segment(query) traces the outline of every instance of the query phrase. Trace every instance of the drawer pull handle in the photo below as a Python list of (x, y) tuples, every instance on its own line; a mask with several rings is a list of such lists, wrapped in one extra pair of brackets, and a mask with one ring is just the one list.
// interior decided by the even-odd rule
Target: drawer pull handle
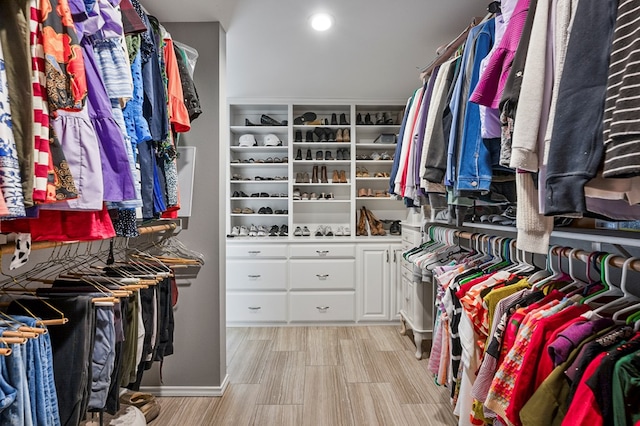
[(253, 306), (249, 306), (248, 309), (252, 311), (257, 311), (261, 309), (261, 307), (259, 306), (255, 307)]
[(316, 253), (320, 256), (325, 256), (330, 252), (327, 250), (317, 250)]
[(248, 251), (248, 254), (251, 255), (256, 255), (261, 253), (261, 251)]
[(261, 275), (248, 275), (248, 278), (252, 279), (256, 279), (261, 277)]
[(315, 308), (318, 309), (321, 313), (325, 313), (329, 308), (329, 306), (319, 306)]
[(317, 276), (319, 280), (326, 280), (329, 276), (329, 274), (316, 274), (316, 276)]

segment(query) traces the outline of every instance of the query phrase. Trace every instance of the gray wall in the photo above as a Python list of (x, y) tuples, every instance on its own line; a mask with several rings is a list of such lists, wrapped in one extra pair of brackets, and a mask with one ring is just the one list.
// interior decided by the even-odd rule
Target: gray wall
[[(184, 223), (179, 239), (188, 247), (205, 255), (205, 264), (195, 279), (179, 280), (179, 299), (175, 315), (175, 354), (165, 359), (162, 372), (162, 385), (170, 387), (211, 387), (220, 386), (226, 374), (224, 306), (224, 281), (219, 278), (224, 275), (224, 242), (219, 233), (219, 221), (224, 219), (224, 185), (219, 176), (219, 163), (220, 102), (225, 103), (224, 86), (224, 55), (225, 35), (218, 23), (162, 23), (174, 39), (197, 49), (199, 54), (194, 77), (202, 106), (203, 114), (193, 122), (191, 131), (181, 139), (180, 146), (196, 146), (195, 176), (191, 218)], [(157, 367), (145, 375), (144, 386), (161, 386)], [(219, 61), (222, 52), (223, 62)]]

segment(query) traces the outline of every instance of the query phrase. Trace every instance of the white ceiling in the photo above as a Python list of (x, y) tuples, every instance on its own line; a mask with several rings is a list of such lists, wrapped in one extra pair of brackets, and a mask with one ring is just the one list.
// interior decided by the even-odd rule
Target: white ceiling
[[(419, 84), (419, 69), (434, 59), (436, 49), (456, 37), (469, 23), (474, 16), (484, 16), (488, 1), (466, 0), (185, 0), (155, 0), (145, 2), (145, 7), (162, 22), (220, 21), (227, 32), (227, 94), (233, 98), (277, 98), (372, 99), (378, 100), (406, 98)], [(325, 33), (313, 32), (308, 25), (308, 17), (316, 11), (327, 11), (335, 17), (335, 26)]]

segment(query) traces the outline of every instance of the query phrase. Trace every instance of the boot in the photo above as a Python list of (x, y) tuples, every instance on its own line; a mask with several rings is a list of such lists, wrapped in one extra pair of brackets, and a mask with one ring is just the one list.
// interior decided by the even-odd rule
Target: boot
[(300, 148), (297, 149), (297, 153), (295, 159), (296, 160), (302, 160), (302, 152)]
[(318, 183), (318, 166), (314, 164), (312, 174), (311, 183)]
[(346, 115), (347, 114), (344, 113), (340, 114), (340, 125), (349, 125), (349, 124), (346, 119)]
[(363, 120), (362, 121), (362, 117), (361, 113), (357, 113), (356, 120), (356, 125), (363, 125), (365, 124)]
[(356, 235), (359, 236), (368, 236), (366, 220), (366, 215), (362, 209), (361, 208), (360, 213), (360, 214), (356, 228)]
[(371, 121), (371, 117), (370, 113), (367, 113), (365, 116), (364, 124), (367, 125), (371, 125), (375, 124)]
[(313, 159), (312, 157), (311, 150), (309, 149), (307, 149), (306, 153), (306, 157), (305, 157), (307, 161), (311, 161)]
[[(385, 230), (382, 222), (376, 218), (370, 210), (367, 210), (364, 206), (363, 208), (367, 214), (367, 218), (369, 222), (371, 230), (372, 235), (377, 235), (382, 236), (386, 235), (386, 231)], [(375, 233), (374, 231), (375, 228)]]
[(307, 131), (305, 135), (305, 142), (314, 142), (313, 131)]
[(333, 172), (332, 179), (332, 183), (340, 183), (340, 179), (339, 174), (337, 170), (334, 170)]
[(340, 178), (340, 183), (347, 183), (346, 173), (345, 170), (340, 170), (339, 174)]
[(327, 170), (325, 165), (321, 166), (321, 183), (328, 183)]
[(302, 142), (302, 131), (298, 130), (295, 133), (295, 138), (294, 142)]
[(331, 120), (331, 125), (336, 125), (338, 124), (337, 119), (336, 113), (332, 113)]

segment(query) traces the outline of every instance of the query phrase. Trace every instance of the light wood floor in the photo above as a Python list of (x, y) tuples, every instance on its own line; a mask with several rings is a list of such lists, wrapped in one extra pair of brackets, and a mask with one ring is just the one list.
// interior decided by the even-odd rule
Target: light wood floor
[(355, 425), (360, 426), (387, 425), (453, 425), (457, 423), (448, 401), (447, 390), (436, 386), (427, 370), (427, 360), (417, 361), (414, 357), (415, 348), (410, 339), (399, 335), (399, 326), (359, 326), (355, 327), (323, 327), (231, 328), (227, 330), (228, 371), (230, 383), (222, 398), (160, 398), (161, 408), (160, 416), (152, 422), (152, 426), (243, 425), (292, 426), (307, 425), (320, 426)]

